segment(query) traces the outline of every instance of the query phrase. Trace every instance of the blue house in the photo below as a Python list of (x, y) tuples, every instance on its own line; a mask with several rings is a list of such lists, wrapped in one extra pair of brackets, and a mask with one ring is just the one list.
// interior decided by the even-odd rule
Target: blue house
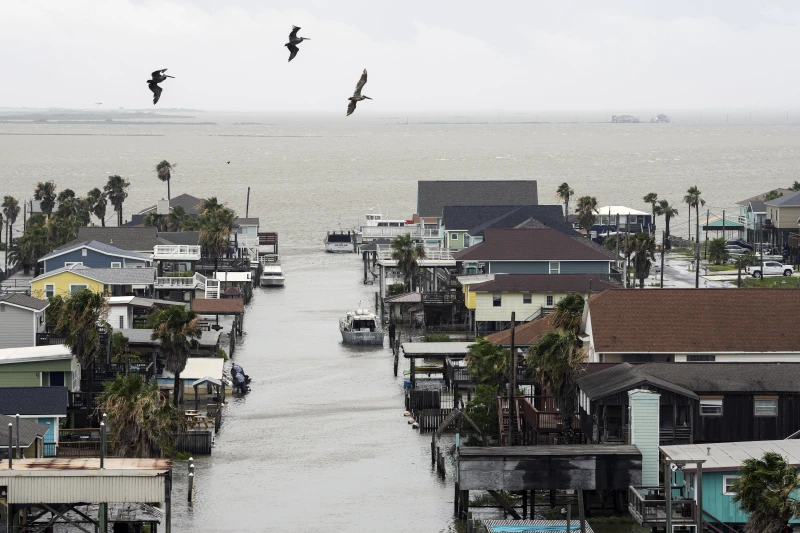
[(484, 241), (459, 251), (453, 255), (459, 267), (459, 273), (512, 274), (611, 274), (615, 259), (612, 253), (581, 235), (571, 236), (551, 228), (509, 229), (487, 228), (484, 232)]
[[(697, 466), (690, 461), (702, 461), (702, 503), (705, 521), (717, 524), (721, 523), (736, 527), (745, 523), (748, 517), (733, 500), (732, 484), (740, 475), (739, 470), (744, 460), (750, 458), (761, 459), (766, 452), (774, 452), (780, 454), (789, 464), (800, 469), (800, 439), (787, 440), (734, 442), (707, 444), (660, 446), (660, 452), (663, 459), (673, 461), (681, 468), (674, 475), (675, 484), (682, 487), (681, 491), (684, 497), (697, 501)], [(792, 519), (790, 523), (799, 524), (800, 520)]]
[(61, 419), (66, 418), (69, 401), (67, 387), (59, 386), (50, 387), (18, 387), (0, 388), (0, 415), (14, 416), (19, 413), (20, 418), (36, 420), (40, 424), (47, 425), (48, 429), (44, 436), (45, 455), (55, 455), (55, 446), (59, 441), (59, 428)]
[(52, 252), (38, 260), (43, 264), (42, 272), (46, 273), (61, 268), (77, 265), (81, 265), (91, 268), (140, 268), (152, 266), (152, 255), (126, 250), (93, 240), (72, 244)]

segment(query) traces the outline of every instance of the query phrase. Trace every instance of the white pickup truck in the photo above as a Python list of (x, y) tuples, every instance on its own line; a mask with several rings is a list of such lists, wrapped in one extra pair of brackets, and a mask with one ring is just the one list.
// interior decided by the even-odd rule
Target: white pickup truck
[(790, 266), (781, 264), (781, 263), (774, 261), (763, 261), (763, 272), (760, 264), (752, 265), (746, 267), (746, 273), (756, 278), (762, 278), (762, 276), (792, 276), (793, 270)]

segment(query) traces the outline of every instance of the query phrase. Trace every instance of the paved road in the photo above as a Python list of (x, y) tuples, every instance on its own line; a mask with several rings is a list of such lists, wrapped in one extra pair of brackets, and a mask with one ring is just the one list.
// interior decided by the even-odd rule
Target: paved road
[[(678, 288), (694, 288), (696, 283), (695, 272), (688, 270), (689, 261), (686, 259), (668, 258), (665, 261), (664, 278), (664, 286)], [(736, 287), (732, 283), (703, 278), (702, 266), (699, 284), (699, 288), (727, 288)], [(656, 277), (656, 283), (660, 280)]]

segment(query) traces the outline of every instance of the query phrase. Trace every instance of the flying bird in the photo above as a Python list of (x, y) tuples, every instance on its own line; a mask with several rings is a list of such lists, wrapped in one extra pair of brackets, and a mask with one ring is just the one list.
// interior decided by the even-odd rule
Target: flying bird
[(227, 164), (230, 164), (230, 161), (227, 161)]
[(352, 97), (349, 98), (350, 102), (349, 101), (347, 112), (347, 116), (351, 115), (356, 109), (357, 102), (361, 101), (365, 99), (373, 99), (365, 95), (361, 95), (362, 88), (363, 88), (367, 81), (367, 71), (368, 70), (364, 69), (360, 79), (359, 79)]
[(164, 81), (168, 78), (174, 78), (174, 76), (165, 75), (164, 72), (168, 69), (163, 69), (155, 71), (151, 74), (151, 79), (147, 81), (150, 90), (153, 92), (154, 96), (153, 100), (154, 106), (159, 100), (160, 96), (162, 92), (162, 88), (158, 84)]
[(284, 45), (290, 50), (289, 62), (296, 56), (299, 50), (297, 46), (300, 43), (305, 40), (311, 40), (303, 37), (298, 37), (297, 33), (300, 27), (294, 26), (289, 36), (289, 42)]

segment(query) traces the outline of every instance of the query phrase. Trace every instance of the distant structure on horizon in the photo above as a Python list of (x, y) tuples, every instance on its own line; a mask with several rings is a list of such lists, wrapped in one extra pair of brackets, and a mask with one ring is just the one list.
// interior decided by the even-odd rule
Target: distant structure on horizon
[(649, 120), (652, 123), (670, 123), (670, 117), (664, 114), (659, 114)]
[(630, 115), (612, 115), (612, 123), (639, 123), (640, 121), (637, 117)]

